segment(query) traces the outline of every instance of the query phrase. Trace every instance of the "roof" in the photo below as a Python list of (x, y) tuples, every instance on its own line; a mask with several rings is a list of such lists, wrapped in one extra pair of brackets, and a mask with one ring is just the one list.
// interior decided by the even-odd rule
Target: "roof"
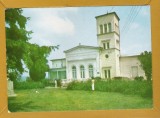
[(116, 13), (117, 12), (112, 12), (108, 13), (101, 15), (94, 17), (97, 18), (109, 15), (113, 15), (114, 14), (119, 21), (120, 19)]
[(61, 60), (65, 60), (67, 58), (60, 58), (58, 59), (52, 59), (49, 61), (54, 61)]
[(131, 57), (129, 58), (134, 57), (138, 57), (140, 55), (125, 55), (127, 56), (122, 55), (124, 56), (120, 56), (120, 58), (126, 58)]
[(83, 45), (79, 45), (77, 46), (72, 48), (64, 51), (66, 53), (74, 50), (79, 48), (83, 48), (94, 49), (99, 49), (101, 47), (91, 46)]

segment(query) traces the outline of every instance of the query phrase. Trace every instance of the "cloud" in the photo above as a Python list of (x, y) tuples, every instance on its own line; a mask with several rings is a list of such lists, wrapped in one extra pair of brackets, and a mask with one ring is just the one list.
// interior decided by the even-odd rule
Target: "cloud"
[(147, 7), (143, 7), (143, 9), (141, 11), (141, 15), (145, 16), (149, 16), (150, 12), (150, 7), (149, 6)]
[(140, 24), (135, 22), (133, 22), (130, 26), (130, 30), (136, 30), (140, 28)]
[(44, 30), (42, 31), (46, 31), (51, 32), (55, 34), (60, 34), (69, 35), (73, 35), (74, 33), (74, 24), (67, 18), (68, 17), (64, 18), (50, 14), (48, 14), (43, 17), (41, 17), (41, 21), (37, 21), (36, 23), (36, 27), (42, 29)]
[(27, 9), (23, 9), (24, 13), (24, 15), (31, 18), (28, 22), (27, 24), (27, 28), (28, 30), (32, 30), (34, 33), (30, 36), (32, 36), (32, 38), (30, 42), (35, 43), (41, 45), (53, 45), (52, 40), (57, 36), (73, 36), (75, 33), (75, 28), (74, 23), (70, 20), (68, 16), (69, 14), (76, 15), (77, 11), (78, 13), (78, 8), (74, 8), (76, 7), (72, 8), (37, 8)]

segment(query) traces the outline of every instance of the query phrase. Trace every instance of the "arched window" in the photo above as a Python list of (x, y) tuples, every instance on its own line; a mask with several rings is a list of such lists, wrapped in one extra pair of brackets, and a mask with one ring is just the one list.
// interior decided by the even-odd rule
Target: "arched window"
[(104, 24), (104, 32), (107, 33), (107, 24)]
[(100, 34), (103, 34), (103, 25), (100, 25)]
[(83, 65), (81, 65), (80, 68), (80, 72), (81, 78), (85, 78), (85, 69)]
[(89, 65), (89, 76), (90, 78), (94, 77), (93, 69), (93, 65)]
[(111, 23), (108, 23), (109, 32), (112, 32), (112, 28)]
[(72, 78), (74, 79), (78, 78), (77, 77), (76, 67), (74, 65), (72, 68)]

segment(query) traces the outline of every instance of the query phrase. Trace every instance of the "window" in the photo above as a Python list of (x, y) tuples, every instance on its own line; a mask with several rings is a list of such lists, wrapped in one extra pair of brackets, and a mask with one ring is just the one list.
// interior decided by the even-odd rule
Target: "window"
[(113, 31), (112, 30), (111, 23), (108, 23), (109, 32)]
[(72, 68), (72, 78), (74, 79), (78, 78), (77, 77), (76, 67), (74, 65)]
[(106, 69), (108, 70), (104, 70), (104, 77), (107, 79), (111, 78), (111, 74), (110, 69)]
[(89, 65), (89, 76), (90, 78), (94, 77), (93, 69), (93, 65)]
[(107, 49), (111, 48), (110, 47), (110, 45), (108, 41), (107, 43)]
[(106, 49), (106, 43), (103, 43), (103, 49)]
[(80, 72), (81, 78), (85, 78), (85, 70), (83, 65), (81, 65), (80, 68)]
[(100, 25), (100, 34), (103, 34), (103, 25)]
[(107, 33), (107, 24), (104, 24), (104, 32)]

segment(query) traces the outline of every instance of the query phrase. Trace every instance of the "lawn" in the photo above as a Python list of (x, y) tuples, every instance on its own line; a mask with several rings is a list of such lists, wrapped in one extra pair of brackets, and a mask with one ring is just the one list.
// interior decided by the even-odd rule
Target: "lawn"
[[(72, 110), (70, 111), (81, 110), (98, 110), (119, 109), (135, 109), (152, 108), (152, 99), (148, 98), (146, 99), (138, 96), (130, 95), (125, 95), (118, 93), (109, 92), (89, 91), (75, 90), (55, 89), (51, 88), (53, 89), (39, 89), (21, 90), (16, 90), (15, 92), (17, 95), (17, 97), (8, 99), (8, 107), (11, 112), (22, 112), (43, 111), (65, 111)], [(40, 93), (36, 93), (36, 90), (39, 92)]]

